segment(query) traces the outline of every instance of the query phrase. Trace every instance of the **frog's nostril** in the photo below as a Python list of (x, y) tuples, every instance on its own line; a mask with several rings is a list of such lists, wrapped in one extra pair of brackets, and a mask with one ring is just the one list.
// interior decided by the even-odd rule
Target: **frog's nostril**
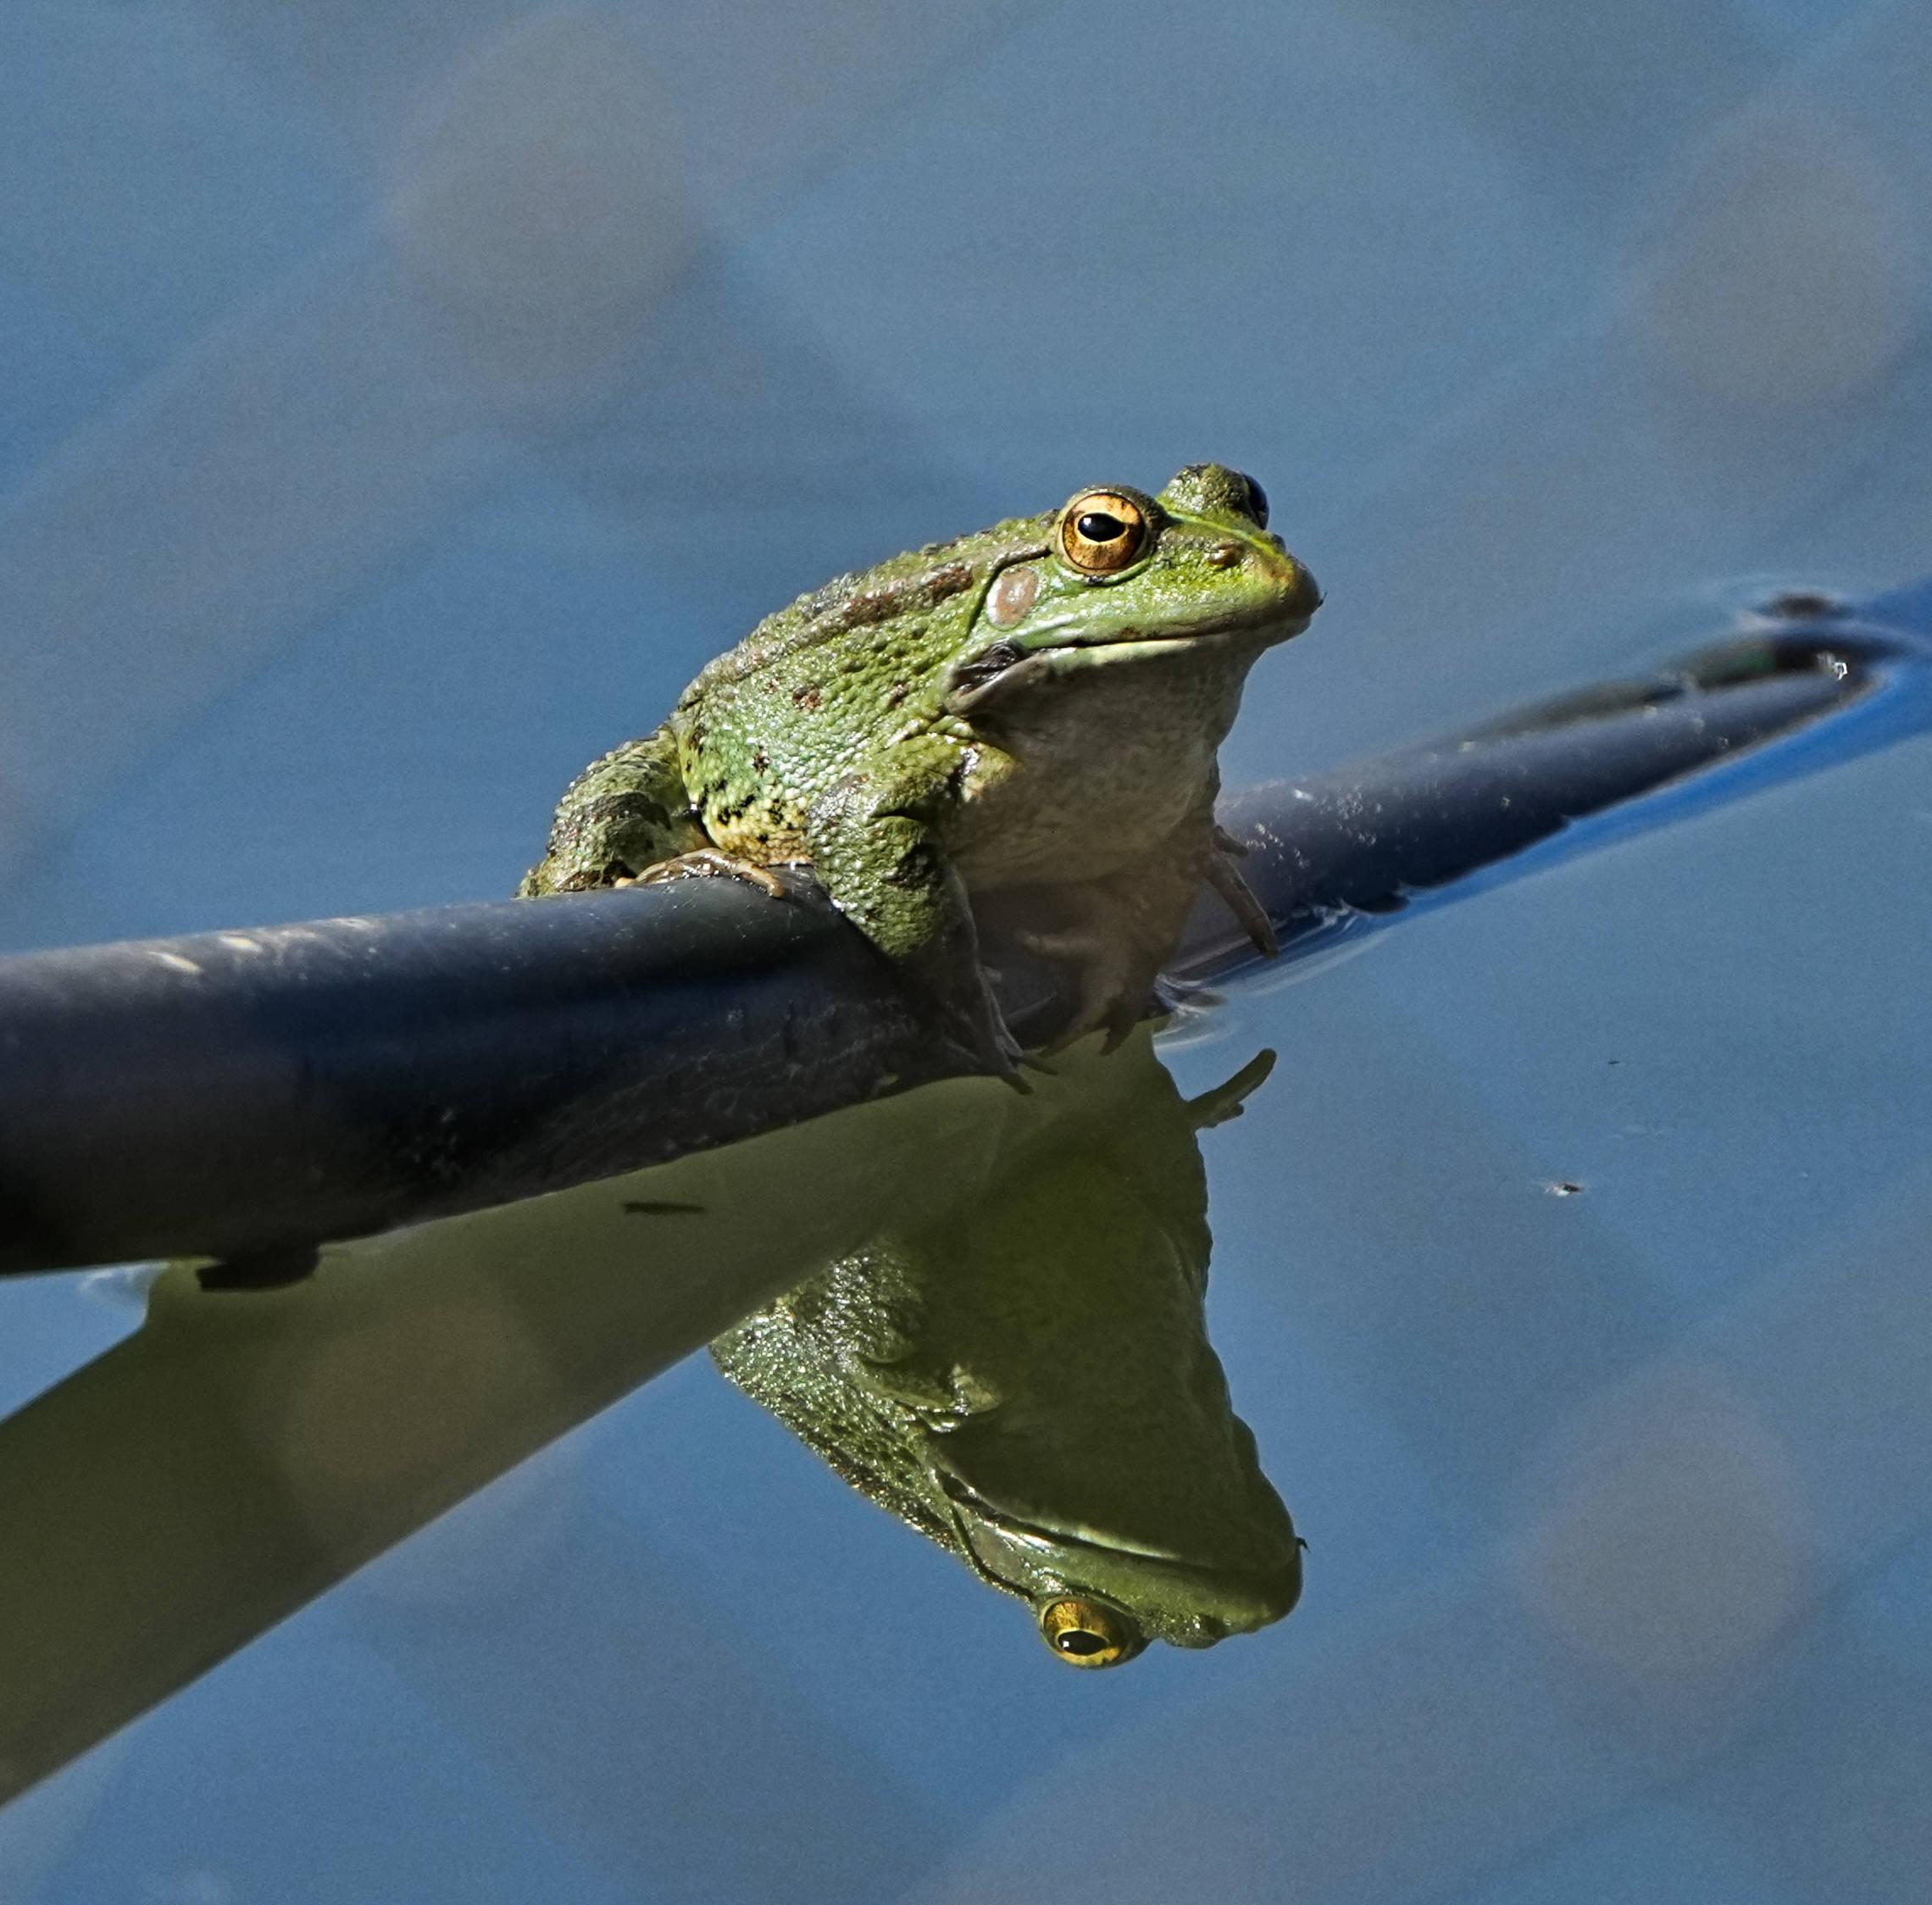
[(1208, 550), (1206, 558), (1210, 565), (1218, 569), (1229, 569), (1238, 565), (1242, 559), (1244, 552), (1241, 544), (1232, 540), (1214, 544)]

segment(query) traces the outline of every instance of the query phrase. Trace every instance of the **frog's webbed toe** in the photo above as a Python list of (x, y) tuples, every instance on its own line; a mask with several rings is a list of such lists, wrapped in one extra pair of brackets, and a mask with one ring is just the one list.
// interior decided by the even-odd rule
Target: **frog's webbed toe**
[(1217, 830), (1216, 850), (1208, 856), (1202, 871), (1264, 959), (1273, 959), (1280, 952), (1280, 943), (1272, 919), (1257, 896), (1229, 854), (1234, 852), (1246, 855), (1247, 847)]
[(771, 869), (712, 847), (695, 849), (656, 863), (642, 870), (634, 880), (619, 880), (613, 885), (655, 885), (692, 876), (729, 876), (749, 882), (774, 898), (786, 898), (786, 888)]

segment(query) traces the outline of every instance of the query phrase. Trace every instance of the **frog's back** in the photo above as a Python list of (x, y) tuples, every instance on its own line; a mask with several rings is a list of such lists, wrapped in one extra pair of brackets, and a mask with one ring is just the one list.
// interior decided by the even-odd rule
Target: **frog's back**
[(759, 863), (808, 857), (807, 818), (827, 789), (850, 770), (854, 758), (920, 710), (971, 620), (978, 595), (1003, 554), (1042, 533), (1035, 518), (908, 553), (864, 572), (839, 577), (763, 620), (745, 641), (708, 665), (686, 691), (671, 718), (685, 786), (710, 838), (724, 850)]
[(812, 671), (800, 659), (817, 650), (870, 649), (884, 625), (922, 617), (981, 585), (1002, 555), (1041, 542), (1048, 518), (1010, 519), (994, 528), (905, 553), (867, 570), (840, 575), (761, 620), (740, 644), (708, 663), (681, 696), (675, 714), (687, 718), (731, 687), (773, 669), (804, 676)]

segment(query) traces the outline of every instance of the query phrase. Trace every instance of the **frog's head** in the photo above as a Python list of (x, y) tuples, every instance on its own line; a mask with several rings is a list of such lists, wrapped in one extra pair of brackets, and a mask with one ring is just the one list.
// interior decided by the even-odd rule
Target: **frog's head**
[(948, 709), (963, 715), (1004, 698), (1022, 686), (1127, 662), (1212, 654), (1241, 673), (1263, 648), (1303, 631), (1323, 598), (1313, 576), (1268, 527), (1268, 503), (1259, 484), (1239, 471), (1210, 464), (1185, 467), (1156, 497), (1121, 485), (1083, 489), (1052, 515), (1036, 519), (994, 567), (952, 670)]
[(1260, 1469), (1251, 1431), (1230, 1409), (1219, 1363), (1203, 1343), (1178, 1347), (1190, 1378), (1161, 1397), (1157, 1435), (1146, 1433), (1122, 1411), (1072, 1407), (1058, 1396), (1052, 1423), (986, 1418), (928, 1444), (930, 1468), (952, 1510), (955, 1545), (984, 1579), (1031, 1602), (1042, 1639), (1069, 1665), (1101, 1669), (1133, 1659), (1155, 1638), (1181, 1647), (1203, 1647), (1278, 1621), (1294, 1607), (1302, 1589), (1300, 1545), (1287, 1511)]

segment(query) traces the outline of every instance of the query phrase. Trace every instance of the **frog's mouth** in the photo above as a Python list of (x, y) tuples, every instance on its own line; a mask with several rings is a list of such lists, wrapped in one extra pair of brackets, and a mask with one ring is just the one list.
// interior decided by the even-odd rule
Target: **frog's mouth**
[[(1028, 1600), (1069, 1590), (1104, 1598), (1168, 1640), (1184, 1646), (1208, 1646), (1230, 1633), (1249, 1631), (1281, 1618), (1291, 1609), (1301, 1591), (1298, 1550), (1280, 1569), (1215, 1564), (1175, 1550), (1071, 1522), (1056, 1526), (1022, 1518), (989, 1498), (944, 1463), (934, 1463), (931, 1470), (950, 1506), (960, 1552), (988, 1583)], [(1188, 1610), (1180, 1622), (1147, 1615), (1152, 1608)]]
[(1232, 646), (1243, 637), (1250, 646), (1265, 636), (1268, 644), (1289, 638), (1307, 626), (1231, 621), (1181, 632), (1154, 636), (1129, 635), (1111, 639), (1086, 638), (1044, 643), (1032, 651), (1028, 660), (1044, 662), (1056, 674), (1177, 654), (1183, 651)]
[(1173, 659), (1189, 651), (1247, 646), (1273, 647), (1307, 630), (1313, 612), (1261, 619), (1232, 614), (1158, 635), (1142, 635), (1130, 630), (1110, 635), (1044, 630), (1024, 646), (1010, 639), (998, 641), (955, 668), (944, 702), (948, 713), (970, 714), (1022, 687), (1098, 668), (1109, 668), (1138, 660)]
[(1235, 611), (1205, 619), (1197, 624), (1173, 626), (1158, 634), (1142, 633), (1129, 626), (1104, 633), (1071, 629), (1063, 634), (1050, 628), (1043, 629), (1024, 647), (1027, 658), (1131, 658), (1138, 655), (1167, 653), (1238, 636), (1272, 646), (1307, 631), (1320, 599), (1319, 594), (1305, 613), (1285, 608), (1263, 614)]
[(940, 1486), (958, 1513), (961, 1511), (997, 1528), (1011, 1540), (1041, 1549), (1081, 1549), (1098, 1553), (1123, 1554), (1183, 1566), (1195, 1565), (1177, 1551), (1073, 1525), (1051, 1527), (1025, 1520), (1001, 1508), (947, 1468), (936, 1469)]

